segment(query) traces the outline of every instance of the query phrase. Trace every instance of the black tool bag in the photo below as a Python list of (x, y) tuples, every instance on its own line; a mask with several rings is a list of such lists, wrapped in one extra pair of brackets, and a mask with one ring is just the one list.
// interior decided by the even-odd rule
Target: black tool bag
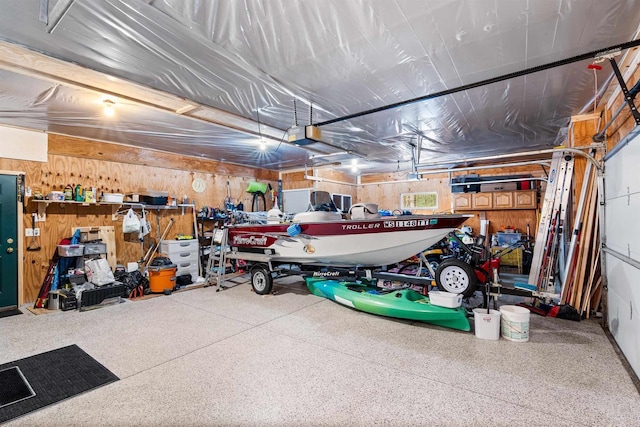
[(150, 292), (149, 287), (149, 281), (140, 271), (136, 270), (135, 271), (128, 273), (124, 271), (116, 271), (114, 274), (115, 280), (122, 283), (125, 287), (126, 291), (125, 296), (129, 297), (137, 295), (133, 291), (137, 289), (140, 286), (142, 286), (143, 293), (146, 295)]
[(176, 286), (180, 288), (189, 285), (193, 283), (191, 274), (185, 274), (176, 277)]

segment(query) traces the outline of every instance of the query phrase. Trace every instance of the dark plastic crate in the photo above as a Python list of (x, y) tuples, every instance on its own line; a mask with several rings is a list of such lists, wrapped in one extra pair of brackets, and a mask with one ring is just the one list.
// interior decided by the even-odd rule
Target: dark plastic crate
[(125, 285), (121, 283), (114, 283), (114, 284), (102, 286), (98, 288), (83, 291), (81, 295), (80, 308), (101, 304), (105, 299), (121, 297), (125, 295), (126, 289)]

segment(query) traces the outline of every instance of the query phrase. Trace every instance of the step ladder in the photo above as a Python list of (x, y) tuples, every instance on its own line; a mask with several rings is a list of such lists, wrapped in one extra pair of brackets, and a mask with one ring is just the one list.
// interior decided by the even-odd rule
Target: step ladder
[[(215, 284), (219, 289), (222, 288), (222, 283), (226, 270), (226, 255), (228, 244), (228, 229), (225, 227), (221, 228), (214, 228), (210, 244), (210, 252), (205, 273), (205, 287), (213, 286), (212, 280), (215, 278), (216, 283)], [(218, 245), (220, 249), (217, 250)]]
[(528, 282), (536, 286), (539, 292), (555, 297), (559, 295), (555, 290), (555, 279), (559, 272), (558, 259), (563, 256), (564, 252), (565, 229), (569, 204), (571, 192), (571, 184), (573, 175), (574, 157), (568, 153), (560, 150), (554, 153), (542, 207), (540, 221), (536, 237), (530, 272)]

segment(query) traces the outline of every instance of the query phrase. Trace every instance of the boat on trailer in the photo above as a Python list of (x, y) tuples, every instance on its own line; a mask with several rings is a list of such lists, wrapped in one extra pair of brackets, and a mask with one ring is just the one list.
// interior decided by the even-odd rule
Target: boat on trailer
[(310, 211), (296, 214), (290, 223), (228, 225), (225, 258), (245, 260), (250, 266), (252, 287), (256, 293), (265, 294), (271, 291), (273, 277), (286, 270), (291, 274), (300, 274), (304, 271), (318, 271), (324, 268), (372, 268), (395, 264), (412, 256), (437, 242), (466, 221), (469, 215), (450, 214), (438, 215), (401, 215), (383, 216), (371, 205), (354, 205), (350, 210), (349, 218), (345, 219), (335, 206), (329, 192), (317, 191), (311, 193)]

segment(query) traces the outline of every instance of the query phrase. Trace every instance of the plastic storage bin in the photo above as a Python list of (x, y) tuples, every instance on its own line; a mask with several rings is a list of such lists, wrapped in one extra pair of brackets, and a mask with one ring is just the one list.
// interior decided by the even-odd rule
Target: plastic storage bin
[(58, 245), (58, 255), (62, 257), (67, 257), (84, 256), (84, 245)]
[(455, 294), (447, 292), (437, 291), (429, 291), (429, 298), (432, 305), (450, 308), (457, 308), (461, 306), (462, 300), (462, 294)]
[(508, 246), (514, 244), (520, 240), (521, 240), (521, 233), (510, 233), (498, 232), (496, 233), (498, 245), (501, 246)]
[(84, 254), (86, 255), (103, 254), (107, 252), (106, 245), (106, 243), (86, 243), (84, 246)]

